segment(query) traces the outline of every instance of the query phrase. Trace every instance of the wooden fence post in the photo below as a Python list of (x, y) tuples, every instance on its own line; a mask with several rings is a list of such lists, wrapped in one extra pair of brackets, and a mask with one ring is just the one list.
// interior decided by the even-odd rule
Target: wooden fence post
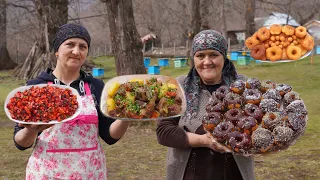
[(176, 51), (175, 47), (176, 49), (175, 43), (174, 41), (174, 53), (173, 54), (175, 58)]
[(151, 53), (153, 52), (154, 46), (153, 42), (152, 41)]
[(161, 45), (161, 54), (164, 54), (164, 50), (163, 43)]

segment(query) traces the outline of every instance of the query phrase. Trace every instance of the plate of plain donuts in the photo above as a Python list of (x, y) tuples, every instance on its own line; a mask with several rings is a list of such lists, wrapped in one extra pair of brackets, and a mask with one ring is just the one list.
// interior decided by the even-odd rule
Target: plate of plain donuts
[(306, 27), (300, 26), (295, 28), (289, 25), (284, 25), (274, 24), (269, 27), (262, 27), (250, 37), (247, 38), (245, 42), (246, 48), (250, 49), (250, 53), (251, 57), (262, 62), (274, 63), (281, 62), (291, 62), (303, 59), (311, 54), (312, 50), (314, 47), (314, 40), (312, 36), (308, 34)]
[(286, 149), (295, 144), (296, 141), (305, 131), (307, 123), (307, 116), (308, 112), (304, 103), (297, 92), (290, 85), (267, 80), (261, 81), (256, 78), (249, 78), (246, 80), (237, 80), (229, 86), (220, 86), (212, 95), (206, 106), (206, 113), (202, 121), (203, 127), (207, 133), (208, 131), (213, 142), (218, 142), (219, 147), (225, 151), (245, 156), (249, 156), (253, 154), (262, 154), (276, 152)]

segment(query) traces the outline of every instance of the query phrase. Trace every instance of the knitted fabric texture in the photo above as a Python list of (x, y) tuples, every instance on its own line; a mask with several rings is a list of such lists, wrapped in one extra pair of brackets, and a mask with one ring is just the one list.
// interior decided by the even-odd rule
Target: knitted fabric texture
[[(229, 86), (232, 82), (236, 80), (237, 74), (235, 67), (230, 60), (226, 58), (227, 47), (227, 43), (222, 34), (216, 31), (212, 30), (204, 30), (197, 34), (193, 40), (192, 49), (193, 56), (197, 51), (210, 49), (219, 51), (224, 57), (224, 66), (222, 70), (222, 83)], [(187, 107), (185, 115), (185, 118), (190, 120), (192, 118), (196, 117), (199, 109), (199, 103), (200, 91), (202, 87), (201, 83), (201, 79), (195, 67), (192, 67), (187, 76), (183, 84), (184, 89), (186, 93)]]
[(68, 39), (73, 38), (79, 38), (84, 39), (87, 43), (89, 49), (90, 46), (91, 38), (88, 32), (83, 26), (75, 24), (65, 24), (61, 26), (56, 34), (53, 44), (54, 52), (57, 52), (61, 44)]
[(194, 56), (197, 51), (201, 50), (205, 50), (210, 49), (219, 51), (224, 57), (226, 57), (227, 47), (228, 47), (227, 42), (220, 32), (213, 30), (206, 30), (202, 31), (195, 36), (192, 45), (192, 56)]

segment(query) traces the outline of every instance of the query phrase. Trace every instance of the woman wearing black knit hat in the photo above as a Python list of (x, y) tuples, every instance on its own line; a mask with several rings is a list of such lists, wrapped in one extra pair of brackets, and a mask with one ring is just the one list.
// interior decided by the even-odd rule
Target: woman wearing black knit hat
[(227, 47), (227, 43), (221, 33), (213, 30), (204, 30), (197, 34), (194, 38), (192, 46), (192, 67), (187, 76), (180, 76), (177, 79), (184, 89), (186, 94), (187, 102), (187, 109), (185, 114), (181, 118), (161, 120), (158, 124), (157, 131), (158, 142), (162, 145), (169, 147), (167, 161), (167, 180), (250, 180), (254, 179), (253, 162), (253, 158), (229, 154), (231, 153), (219, 153), (223, 151), (214, 143), (207, 137), (202, 124), (203, 117), (206, 113), (205, 108), (213, 92), (222, 85), (229, 85), (240, 77), (236, 72), (235, 68), (231, 61), (226, 57)]
[(26, 179), (107, 179), (107, 173), (105, 156), (99, 140), (99, 135), (107, 144), (114, 144), (123, 136), (126, 131), (128, 126), (128, 122), (111, 119), (103, 116), (99, 107), (100, 99), (104, 84), (103, 80), (96, 79), (80, 69), (84, 63), (88, 54), (91, 39), (89, 33), (84, 27), (74, 24), (66, 24), (61, 26), (56, 35), (53, 44), (54, 51), (57, 58), (57, 64), (54, 70), (48, 69), (40, 74), (37, 78), (27, 82), (27, 85), (46, 84), (56, 84), (67, 85), (77, 89), (82, 98), (83, 107), (79, 116), (69, 122), (52, 125), (26, 125), (16, 124), (14, 134), (14, 143), (18, 149), (23, 150), (30, 148), (35, 141), (34, 149), (28, 163), (26, 171)]

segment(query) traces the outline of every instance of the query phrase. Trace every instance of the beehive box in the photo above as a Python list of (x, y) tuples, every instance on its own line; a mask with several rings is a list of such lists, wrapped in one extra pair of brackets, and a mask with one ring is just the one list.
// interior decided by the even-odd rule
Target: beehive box
[(154, 74), (152, 75), (159, 74), (160, 74), (160, 66), (149, 66), (148, 69), (148, 74)]
[(250, 63), (250, 58), (246, 56), (238, 56), (237, 63), (239, 65), (249, 65)]
[(150, 57), (144, 57), (144, 67), (147, 68), (148, 68), (149, 65), (151, 60)]
[(158, 65), (161, 66), (169, 66), (169, 60), (166, 58), (159, 58), (158, 61)]
[(102, 68), (93, 68), (92, 71), (92, 76), (94, 77), (103, 76), (104, 74), (104, 69)]

